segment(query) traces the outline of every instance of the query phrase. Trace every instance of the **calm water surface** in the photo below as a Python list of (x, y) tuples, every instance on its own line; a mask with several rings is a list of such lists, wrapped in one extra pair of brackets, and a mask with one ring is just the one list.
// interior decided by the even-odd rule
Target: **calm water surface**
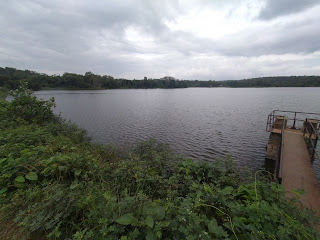
[[(239, 88), (235, 89), (227, 88), (190, 88), (186, 89), (146, 89), (74, 91), (57, 90), (53, 91), (40, 91), (35, 93), (38, 98), (48, 99), (54, 96), (57, 106), (54, 112), (59, 113), (65, 118), (69, 119), (88, 131), (94, 141), (105, 144), (128, 145), (136, 141), (154, 137), (161, 141), (169, 144), (178, 153), (191, 158), (209, 161), (218, 157), (224, 157), (231, 154), (239, 165), (248, 167), (253, 170), (262, 168), (264, 164), (265, 150), (269, 134), (265, 131), (267, 116), (272, 110), (277, 109), (312, 112), (320, 112), (320, 88), (263, 88), (249, 89)], [(314, 166), (319, 177), (320, 174), (320, 163), (315, 161)]]

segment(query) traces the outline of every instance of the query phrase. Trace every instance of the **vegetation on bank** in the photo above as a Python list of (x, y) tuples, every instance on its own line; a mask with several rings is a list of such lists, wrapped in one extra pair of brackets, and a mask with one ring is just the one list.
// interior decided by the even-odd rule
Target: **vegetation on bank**
[(54, 115), (51, 110), (54, 105), (54, 100), (46, 101), (38, 100), (28, 91), (21, 89), (14, 93), (15, 98), (11, 103), (0, 100), (0, 214), (2, 223), (13, 221), (23, 234), (15, 233), (27, 239), (34, 239), (38, 236), (44, 236), (48, 239), (128, 239), (234, 239), (238, 240), (253, 239), (319, 239), (320, 235), (313, 228), (320, 222), (309, 210), (299, 208), (296, 200), (287, 200), (284, 196), (284, 190), (282, 186), (263, 177), (258, 172), (251, 177), (241, 177), (231, 159), (208, 162), (198, 162), (175, 155), (167, 146), (154, 140), (138, 143), (135, 148), (127, 150), (92, 144), (84, 131)]
[(71, 73), (65, 73), (62, 75), (54, 75), (50, 76), (45, 74), (41, 74), (30, 70), (18, 70), (14, 68), (0, 68), (0, 87), (6, 87), (9, 89), (16, 89), (22, 80), (28, 82), (30, 88), (34, 90), (49, 89), (94, 89), (145, 88), (176, 88), (199, 87), (320, 87), (320, 76), (308, 76), (266, 77), (241, 80), (219, 81), (200, 81), (196, 80), (192, 81), (186, 80), (178, 80), (171, 77), (166, 77), (159, 79), (147, 79), (147, 77), (141, 80), (137, 80), (117, 79), (111, 76), (106, 75), (102, 76), (88, 72), (83, 75)]
[(7, 90), (3, 89), (5, 88), (0, 87), (0, 100), (4, 100), (6, 98), (7, 94)]

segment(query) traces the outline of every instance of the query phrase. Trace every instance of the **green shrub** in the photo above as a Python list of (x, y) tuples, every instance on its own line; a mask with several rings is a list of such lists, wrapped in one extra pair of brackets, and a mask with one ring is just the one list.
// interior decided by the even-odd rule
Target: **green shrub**
[(0, 100), (4, 100), (6, 98), (7, 94), (6, 88), (5, 90), (3, 87), (0, 87)]
[(20, 88), (14, 91), (11, 91), (11, 95), (15, 98), (7, 105), (7, 115), (11, 120), (22, 119), (28, 122), (35, 122), (40, 124), (45, 122), (54, 120), (55, 116), (50, 108), (55, 107), (54, 98), (52, 98), (48, 101), (43, 100), (39, 99), (32, 95), (32, 91), (27, 90), (23, 84)]

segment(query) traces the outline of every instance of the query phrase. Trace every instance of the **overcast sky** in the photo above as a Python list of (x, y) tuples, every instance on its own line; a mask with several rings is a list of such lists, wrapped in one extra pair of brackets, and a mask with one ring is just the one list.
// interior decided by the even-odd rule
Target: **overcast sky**
[(98, 74), (134, 79), (140, 79), (144, 77), (153, 78), (171, 76), (181, 79), (219, 80), (247, 78), (265, 76), (294, 75), (320, 75), (320, 0), (171, 0), (24, 0), (0, 0), (0, 66), (34, 70), (49, 74), (60, 74), (66, 72), (84, 73), (88, 71)]

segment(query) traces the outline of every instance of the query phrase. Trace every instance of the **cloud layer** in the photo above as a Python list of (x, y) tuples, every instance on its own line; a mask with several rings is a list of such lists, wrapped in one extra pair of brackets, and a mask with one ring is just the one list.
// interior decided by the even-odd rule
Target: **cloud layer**
[(320, 75), (320, 29), (318, 25), (320, 21), (320, 4), (314, 0), (299, 1), (279, 0), (262, 1), (258, 0), (232, 0), (228, 1), (194, 0), (187, 1), (177, 0), (111, 0), (107, 1), (63, 0), (48, 1), (36, 0), (12, 1), (0, 1), (0, 65), (34, 70), (50, 74), (68, 72), (83, 73), (87, 71), (127, 78), (160, 77), (168, 75), (181, 79), (211, 79), (218, 80), (280, 75)]

